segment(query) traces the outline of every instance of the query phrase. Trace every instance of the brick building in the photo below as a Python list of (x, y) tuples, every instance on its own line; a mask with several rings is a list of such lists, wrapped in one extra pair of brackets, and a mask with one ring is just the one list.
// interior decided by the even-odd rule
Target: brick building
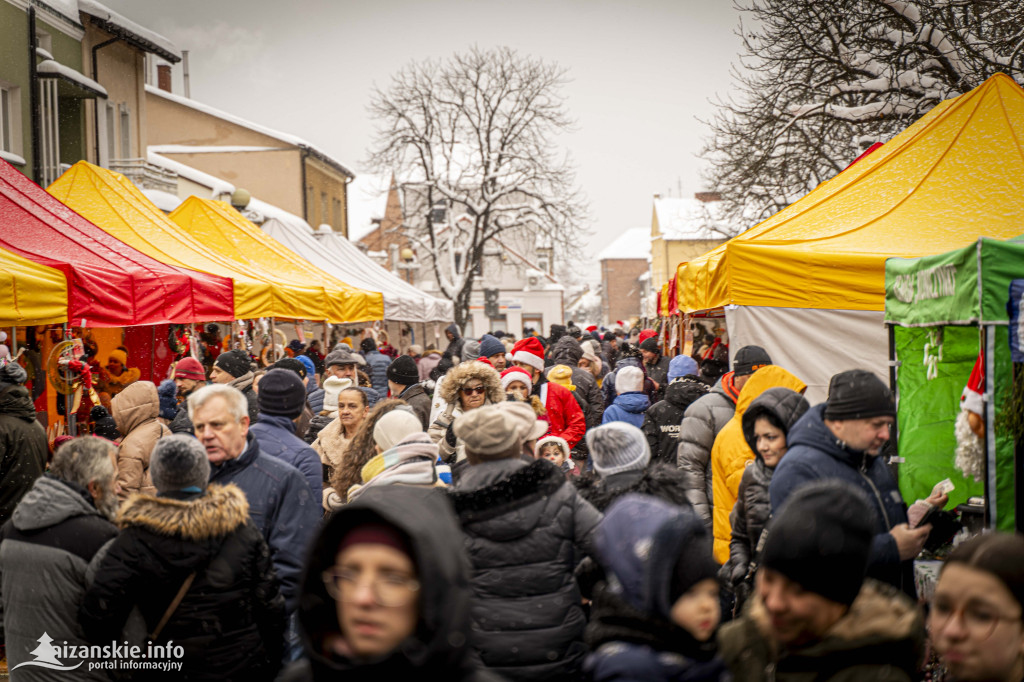
[(613, 324), (618, 320), (628, 321), (642, 315), (644, 297), (650, 286), (650, 230), (646, 228), (633, 228), (624, 232), (598, 255), (602, 279), (602, 323)]

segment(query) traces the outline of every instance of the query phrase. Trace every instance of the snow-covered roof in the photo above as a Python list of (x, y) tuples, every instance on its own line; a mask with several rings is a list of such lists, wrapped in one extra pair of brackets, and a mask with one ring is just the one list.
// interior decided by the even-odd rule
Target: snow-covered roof
[(77, 0), (36, 0), (36, 4), (40, 7), (71, 22), (80, 28), (79, 9)]
[(570, 304), (566, 308), (566, 314), (573, 315), (578, 312), (588, 311), (594, 308), (599, 308), (602, 304), (602, 298), (600, 294), (593, 290), (587, 290), (581, 294)]
[(279, 151), (290, 149), (290, 147), (277, 147), (234, 145), (196, 145), (174, 144), (164, 144), (162, 145), (151, 145), (147, 147), (152, 151), (162, 154), (192, 154), (215, 153), (233, 153)]
[(95, 0), (77, 0), (77, 10), (92, 17), (94, 22), (102, 29), (145, 51), (153, 53), (173, 63), (181, 61), (182, 57), (180, 52), (172, 42), (163, 36), (146, 28), (110, 9)]
[(613, 259), (639, 259), (650, 260), (650, 233), (648, 228), (639, 227), (626, 230), (616, 239), (599, 253), (597, 257), (598, 261)]
[(348, 232), (350, 241), (358, 241), (378, 227), (374, 220), (383, 219), (386, 207), (391, 178), (391, 174), (368, 174), (360, 173), (347, 187)]
[(234, 185), (221, 179), (161, 155), (147, 148), (147, 162), (174, 172), (178, 175), (198, 184), (211, 188), (211, 197), (217, 197), (224, 194), (230, 195), (236, 189)]
[(332, 166), (344, 174), (354, 178), (355, 174), (348, 168), (327, 154), (301, 138), (254, 123), (242, 118), (188, 98), (182, 97), (147, 84), (145, 87), (146, 93), (160, 97), (189, 108), (232, 123), (305, 150), (318, 159)]
[(107, 91), (103, 86), (72, 68), (51, 59), (47, 59), (39, 63), (36, 68), (38, 73), (54, 76), (58, 76), (74, 83), (87, 90), (103, 96), (107, 98)]
[(724, 239), (726, 235), (716, 227), (721, 221), (720, 202), (706, 202), (693, 198), (655, 198), (654, 207), (662, 237), (667, 240), (701, 240)]
[(169, 213), (174, 210), (184, 201), (176, 195), (158, 189), (142, 188), (141, 191), (148, 199), (162, 211)]

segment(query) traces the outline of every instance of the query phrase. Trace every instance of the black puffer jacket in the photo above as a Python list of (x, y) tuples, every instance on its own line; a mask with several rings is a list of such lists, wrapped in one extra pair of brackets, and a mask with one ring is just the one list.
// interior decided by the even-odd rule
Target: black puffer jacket
[(669, 464), (651, 462), (650, 466), (641, 472), (623, 472), (632, 476), (617, 474), (603, 479), (591, 470), (573, 480), (581, 496), (589, 502), (598, 510), (603, 512), (618, 498), (629, 493), (636, 493), (653, 496), (678, 506), (688, 506), (684, 489), (682, 485), (683, 475), (677, 468)]
[(653, 460), (676, 465), (678, 448), (681, 436), (681, 426), (686, 408), (709, 391), (707, 385), (698, 380), (682, 379), (668, 385), (665, 390), (665, 399), (656, 403), (647, 410), (642, 428), (651, 449)]
[[(603, 413), (605, 408), (603, 396), (592, 373), (578, 368), (578, 363), (583, 355), (583, 348), (572, 336), (562, 336), (552, 348), (549, 355), (554, 364), (562, 364), (572, 368), (572, 382), (576, 387), (574, 395), (581, 404), (588, 429), (595, 428), (601, 425)], [(585, 440), (581, 440), (576, 450), (586, 452)]]
[[(100, 563), (95, 581), (86, 593), (78, 615), (87, 636), (96, 645), (118, 640), (131, 608), (137, 604), (149, 633), (154, 630), (190, 573), (195, 572), (195, 579), (158, 638), (159, 643), (173, 642), (185, 649), (182, 669), (174, 679), (191, 680), (273, 680), (283, 655), (285, 623), (284, 601), (278, 589), (269, 550), (260, 533), (249, 519), (247, 498), (237, 486), (210, 486), (205, 494), (175, 493), (173, 497), (134, 495), (119, 509), (118, 522), (123, 529)], [(144, 671), (136, 674), (133, 679), (148, 679)]]
[[(337, 680), (383, 682), (394, 680), (444, 680), (454, 682), (482, 682), (496, 679), (474, 664), (471, 645), (469, 566), (457, 521), (444, 494), (437, 489), (386, 486), (369, 489), (330, 517), (313, 545), (301, 589), (299, 617), (306, 657), (291, 665), (280, 678), (282, 682), (332, 681)], [(340, 634), (336, 602), (328, 595), (321, 574), (335, 563), (338, 546), (345, 535), (357, 524), (381, 520), (402, 530), (409, 539), (420, 585), (419, 624), (416, 633), (391, 654), (378, 661), (359, 663), (329, 652), (326, 642), (330, 636)]]
[(545, 459), (528, 463), (518, 459), (505, 459), (467, 466), (450, 494), (465, 535), (465, 542), (473, 568), (472, 588), (476, 598), (472, 606), (475, 645), (485, 667), (507, 680), (566, 680), (577, 676), (587, 649), (582, 640), (586, 621), (573, 572), (583, 555), (590, 552), (593, 533), (602, 516), (593, 506), (581, 498), (559, 469)]
[(47, 457), (47, 442), (45, 430), (37, 420), (34, 406), (24, 386), (0, 382), (0, 526), (10, 518), (19, 501), (28, 491), (45, 470)]

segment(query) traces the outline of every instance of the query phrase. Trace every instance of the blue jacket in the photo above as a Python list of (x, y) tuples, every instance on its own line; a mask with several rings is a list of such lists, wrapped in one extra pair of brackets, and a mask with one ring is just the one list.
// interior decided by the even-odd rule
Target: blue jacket
[(906, 508), (895, 481), (889, 471), (883, 457), (851, 450), (842, 445), (825, 424), (823, 416), (826, 405), (822, 403), (811, 408), (787, 433), (788, 451), (777, 467), (770, 484), (771, 513), (775, 514), (793, 491), (809, 482), (821, 480), (839, 480), (853, 485), (865, 493), (875, 509), (875, 535), (869, 560), (868, 575), (901, 589), (912, 597), (915, 596), (912, 561), (900, 562), (897, 544), (888, 531), (898, 524), (907, 523)]
[(323, 405), (325, 394), (324, 388), (316, 387), (315, 384), (311, 389), (307, 389), (307, 402), (314, 416), (319, 414), (323, 409)]
[(250, 426), (250, 432), (254, 434), (262, 452), (284, 461), (296, 468), (305, 476), (315, 500), (322, 498), (323, 478), (323, 466), (317, 453), (307, 444), (295, 435), (296, 425), (292, 420), (286, 417), (261, 413), (256, 424)]
[(291, 465), (262, 452), (254, 434), (248, 433), (246, 448), (241, 455), (220, 465), (211, 466), (210, 482), (221, 484), (234, 483), (242, 489), (249, 503), (249, 515), (269, 546), (277, 578), (289, 613), (296, 610), (307, 547), (316, 535), (320, 518), (321, 497), (314, 499), (303, 475)]
[(372, 387), (382, 396), (386, 396), (388, 391), (387, 374), (387, 370), (391, 363), (390, 358), (376, 350), (365, 353), (364, 357), (367, 363), (367, 371), (370, 377)]
[(602, 419), (602, 424), (617, 421), (625, 422), (642, 429), (646, 411), (650, 405), (650, 398), (644, 392), (627, 392), (618, 395), (610, 406), (605, 409)]

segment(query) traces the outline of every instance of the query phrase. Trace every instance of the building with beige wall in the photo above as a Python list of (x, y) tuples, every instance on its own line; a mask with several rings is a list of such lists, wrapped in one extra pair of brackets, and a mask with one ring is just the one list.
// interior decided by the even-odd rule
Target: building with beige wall
[(302, 217), (313, 226), (326, 224), (347, 237), (347, 185), (355, 177), (352, 171), (325, 153), (297, 137), (270, 129), (195, 101), (152, 86), (145, 86), (149, 150), (231, 183), (272, 204)]
[(716, 193), (702, 192), (691, 198), (664, 198), (655, 194), (650, 233), (651, 274), (652, 286), (658, 289), (674, 275), (679, 264), (703, 255), (723, 242), (731, 236), (721, 222), (718, 207), (719, 197)]

